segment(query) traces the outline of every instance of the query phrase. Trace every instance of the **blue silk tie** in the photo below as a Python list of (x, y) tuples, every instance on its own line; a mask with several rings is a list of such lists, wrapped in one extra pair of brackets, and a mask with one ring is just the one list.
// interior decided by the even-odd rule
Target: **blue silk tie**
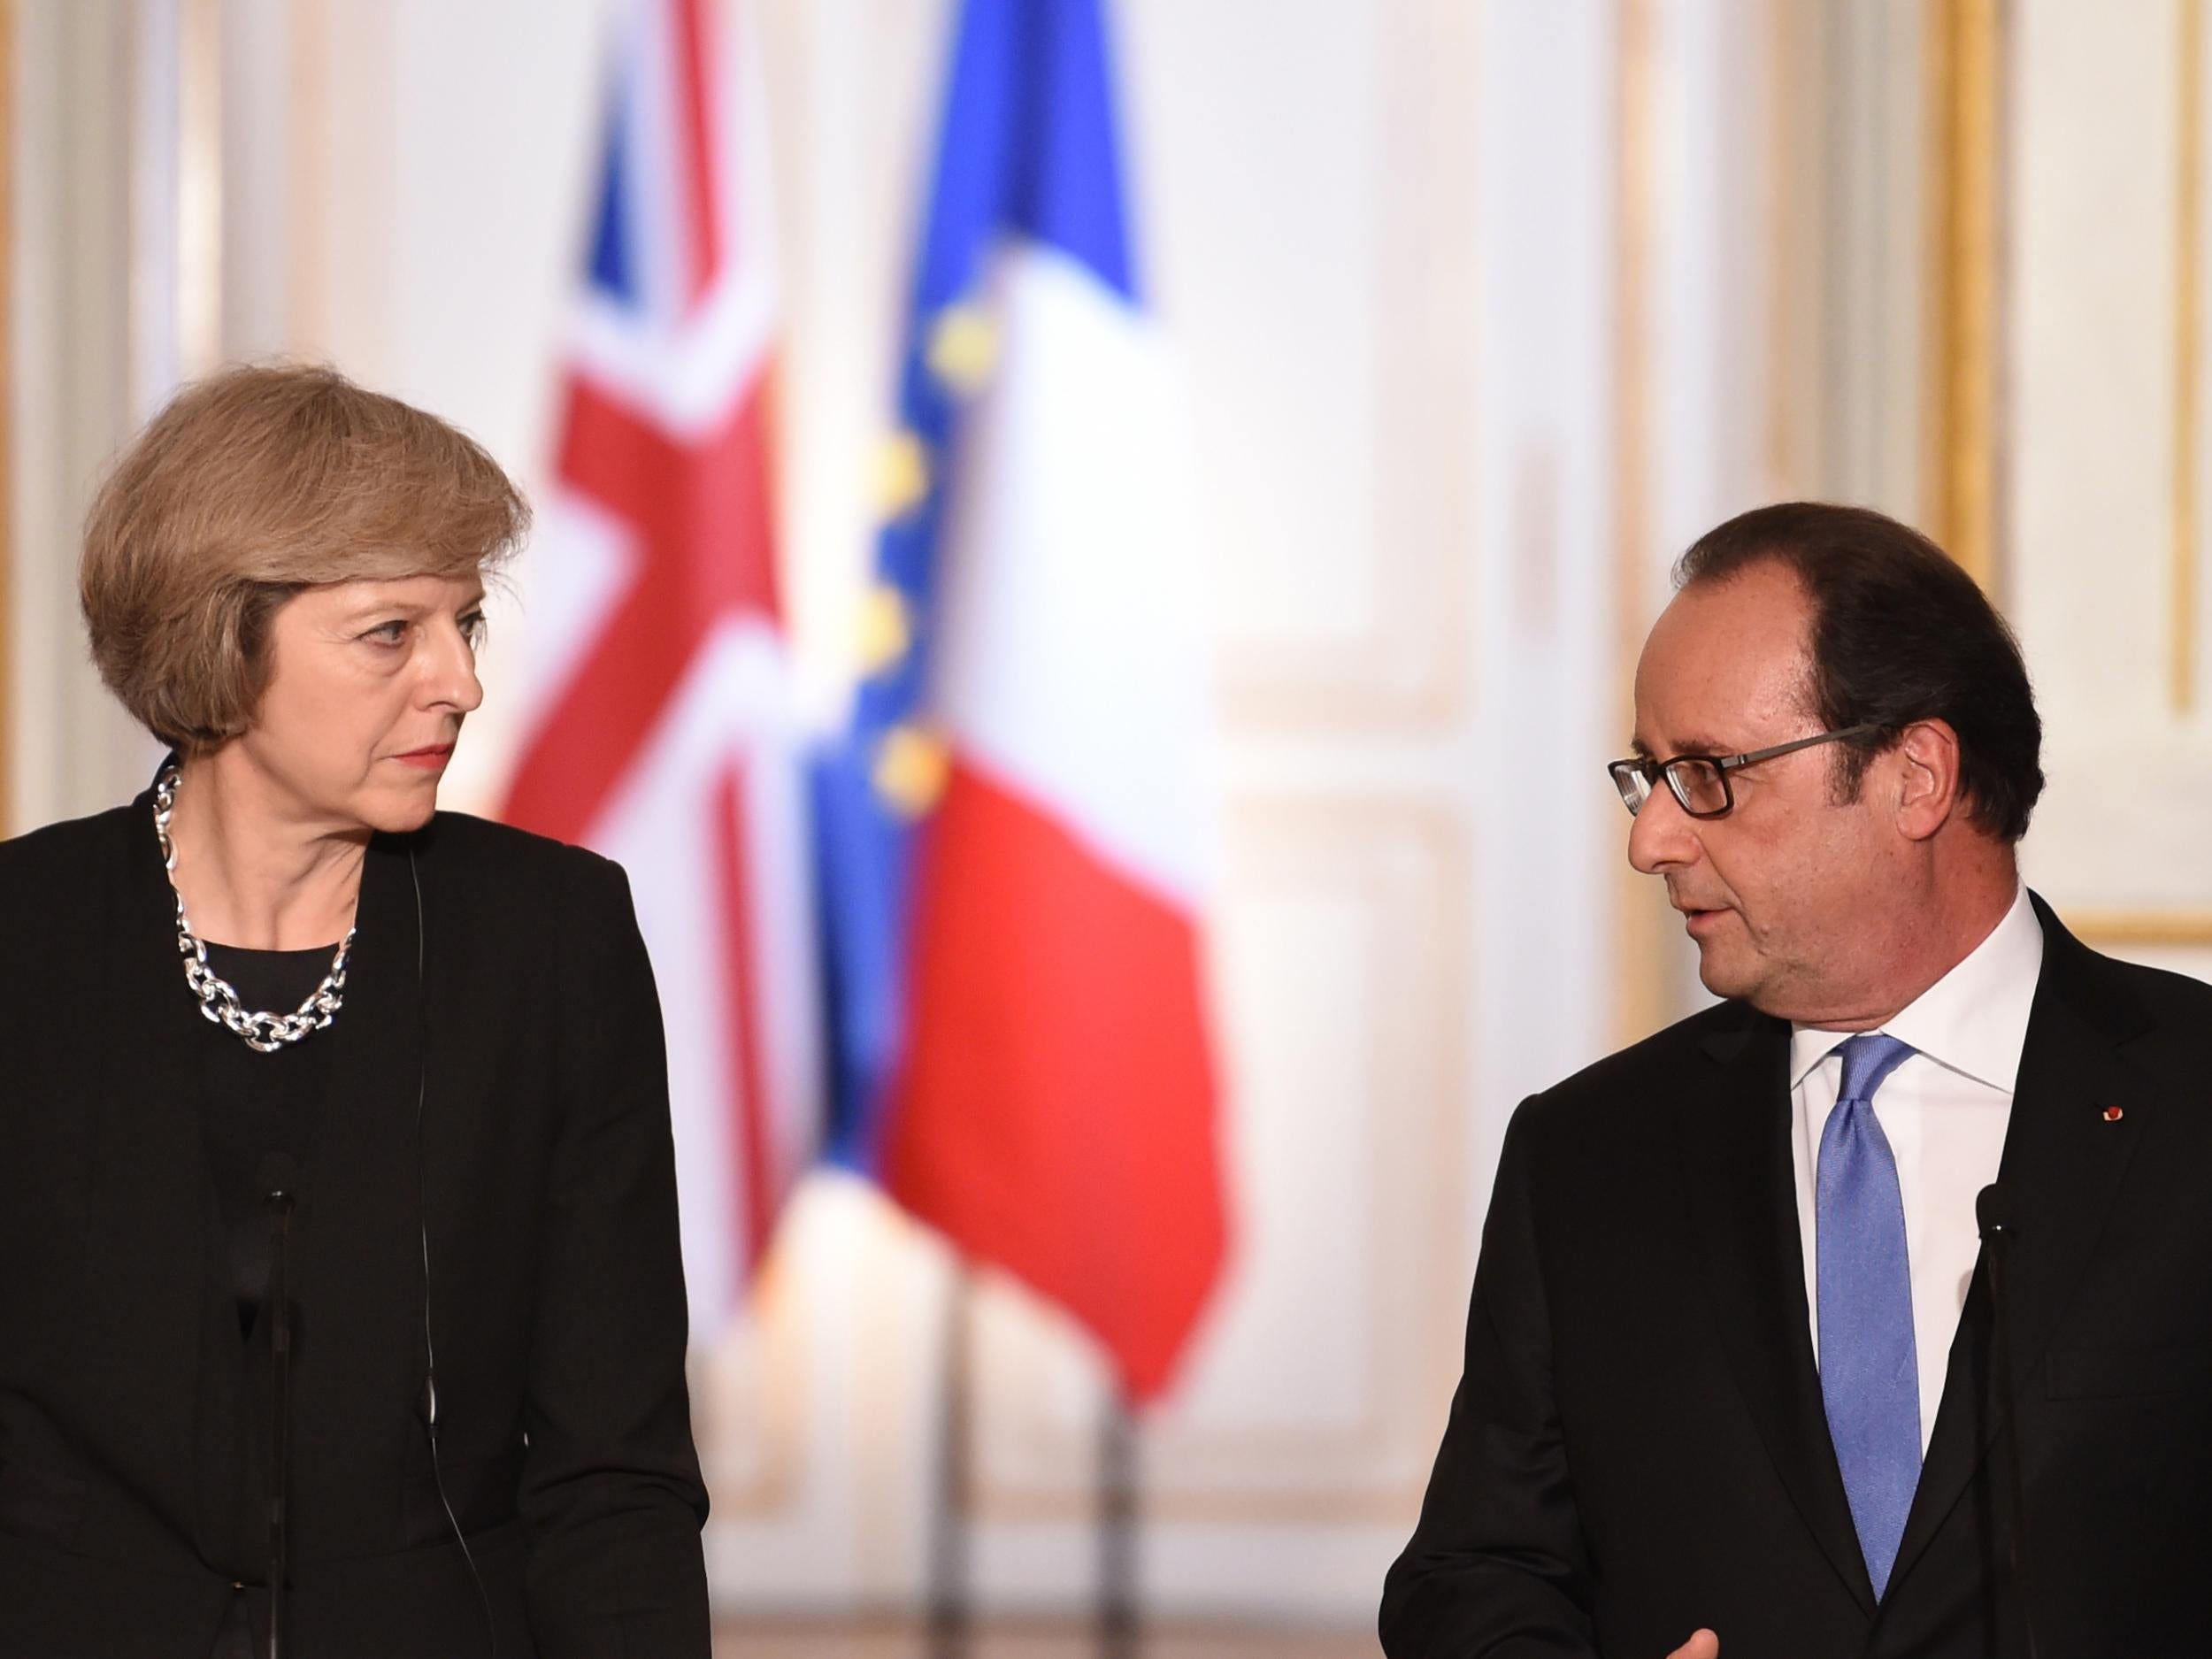
[(1915, 1050), (1886, 1033), (1861, 1033), (1841, 1043), (1842, 1079), (1839, 1097), (1821, 1137), (1816, 1179), (1816, 1251), (1820, 1380), (1828, 1425), (1865, 1563), (1878, 1600), (1886, 1593), (1921, 1469), (1921, 1445), (1916, 1355), (1904, 1217), (1895, 1161), (1870, 1102), (1884, 1079)]

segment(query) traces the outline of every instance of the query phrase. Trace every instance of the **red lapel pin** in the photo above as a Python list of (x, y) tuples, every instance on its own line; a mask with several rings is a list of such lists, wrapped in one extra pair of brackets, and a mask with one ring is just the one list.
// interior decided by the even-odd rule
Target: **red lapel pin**
[(2108, 1123), (2115, 1123), (2120, 1121), (2124, 1116), (2123, 1108), (2116, 1104), (2105, 1106), (2102, 1110), (2102, 1119)]

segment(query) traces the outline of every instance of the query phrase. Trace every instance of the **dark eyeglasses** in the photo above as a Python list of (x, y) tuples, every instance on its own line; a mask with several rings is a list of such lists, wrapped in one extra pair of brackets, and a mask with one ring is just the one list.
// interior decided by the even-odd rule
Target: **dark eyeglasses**
[(1734, 805), (1728, 775), (1737, 769), (1816, 745), (1872, 734), (1882, 729), (1878, 725), (1863, 724), (1851, 727), (1824, 732), (1789, 742), (1732, 756), (1686, 755), (1665, 759), (1628, 758), (1609, 763), (1608, 771), (1624, 803), (1632, 816), (1638, 814), (1663, 777), (1687, 817), (1708, 820), (1725, 816)]

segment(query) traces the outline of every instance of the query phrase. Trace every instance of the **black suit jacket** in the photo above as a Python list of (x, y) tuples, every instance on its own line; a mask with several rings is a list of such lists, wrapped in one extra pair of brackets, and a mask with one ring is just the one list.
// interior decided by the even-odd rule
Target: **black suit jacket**
[[(1876, 1606), (1827, 1432), (1810, 1340), (1789, 1145), (1788, 1025), (1727, 1003), (1676, 1025), (1524, 1103), (1508, 1131), (1474, 1286), (1464, 1369), (1417, 1532), (1386, 1579), (1380, 1627), (1391, 1659), (1572, 1655), (1662, 1659), (1701, 1625), (1718, 1632), (1724, 1659), (1980, 1659), (2025, 1653), (2004, 1556), (2011, 1524), (1985, 1269), (1971, 1282), (1918, 1487), (1886, 1597)], [(2153, 1659), (2212, 1651), (2212, 1596), (2201, 1577), (2212, 1532), (2212, 988), (2099, 956), (2073, 939), (2038, 900), (2047, 944), (2001, 1168), (2019, 1221), (2009, 1289), (2038, 1646), (2044, 1659)]]
[[(309, 1659), (476, 1656), (488, 1648), (483, 1615), (430, 1474), (421, 1223), (427, 1219), (442, 1481), (481, 1571), (502, 1655), (704, 1658), (710, 1640), (699, 1531), (707, 1508), (690, 1430), (683, 1371), (686, 1331), (662, 1032), (653, 983), (620, 869), (594, 855), (469, 818), (442, 813), (414, 837), (374, 839), (366, 858), (344, 1008), (326, 1031), (331, 1082), (295, 1217), (289, 1650)], [(243, 1356), (188, 1049), (206, 1033), (179, 964), (171, 896), (143, 796), (128, 807), (0, 844), (0, 1653), (50, 1659), (204, 1658), (239, 1581), (265, 1577), (255, 1510), (265, 1478), (255, 1356)], [(425, 919), (419, 983), (412, 846)]]

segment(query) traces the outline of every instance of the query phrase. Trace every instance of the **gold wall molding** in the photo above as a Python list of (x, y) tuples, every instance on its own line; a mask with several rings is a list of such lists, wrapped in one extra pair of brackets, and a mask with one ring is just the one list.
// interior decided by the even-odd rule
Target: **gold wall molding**
[(2212, 948), (2212, 907), (2184, 906), (2171, 909), (2068, 907), (2061, 915), (2067, 927), (2085, 942), (2101, 947)]
[(1993, 596), (2001, 576), (1998, 411), (2001, 342), (2003, 35), (2000, 0), (1926, 0), (1924, 27), (1925, 156), (1924, 194), (1928, 340), (1923, 437), (1925, 523), (1936, 540)]
[[(223, 362), (224, 278), (223, 20), (220, 0), (186, 0), (177, 12), (177, 88), (175, 241), (176, 281), (173, 314), (175, 331), (175, 372), (181, 380), (209, 374)], [(157, 388), (165, 402), (169, 388)]]
[(1796, 494), (1795, 483), (1809, 470), (1800, 457), (1808, 451), (1801, 438), (1806, 424), (1798, 407), (1793, 370), (1797, 359), (1798, 273), (1792, 255), (1812, 237), (1812, 219), (1800, 177), (1807, 134), (1804, 104), (1798, 96), (1801, 26), (1798, 0), (1771, 0), (1766, 15), (1767, 75), (1764, 119), (1768, 130), (1764, 206), (1768, 251), (1768, 397), (1764, 457), (1771, 488), (1778, 494)]
[(0, 836), (14, 833), (12, 778), (14, 757), (14, 721), (17, 717), (14, 657), (12, 648), (14, 573), (13, 563), (16, 500), (14, 468), (15, 435), (12, 414), (16, 378), (12, 349), (16, 297), (12, 278), (16, 257), (14, 177), (19, 114), (14, 96), (17, 23), (17, 0), (0, 0)]
[(2169, 691), (2173, 711), (2185, 715), (2194, 706), (2199, 518), (2198, 478), (2200, 442), (2201, 333), (2200, 288), (2201, 277), (2201, 186), (2203, 16), (2201, 0), (2177, 0), (2177, 147), (2175, 206), (2175, 313), (2176, 368), (2169, 627)]
[[(1618, 665), (1615, 704), (1624, 728), (1632, 717), (1635, 671), (1645, 636), (1654, 531), (1651, 471), (1652, 294), (1659, 226), (1658, 39), (1655, 0), (1624, 0), (1619, 9), (1616, 72), (1616, 220), (1614, 227), (1615, 326), (1613, 385), (1615, 651)], [(1657, 886), (1634, 872), (1623, 858), (1614, 864), (1617, 949), (1611, 1027), (1617, 1047), (1638, 1041), (1677, 1017), (1667, 970), (1667, 909)]]

